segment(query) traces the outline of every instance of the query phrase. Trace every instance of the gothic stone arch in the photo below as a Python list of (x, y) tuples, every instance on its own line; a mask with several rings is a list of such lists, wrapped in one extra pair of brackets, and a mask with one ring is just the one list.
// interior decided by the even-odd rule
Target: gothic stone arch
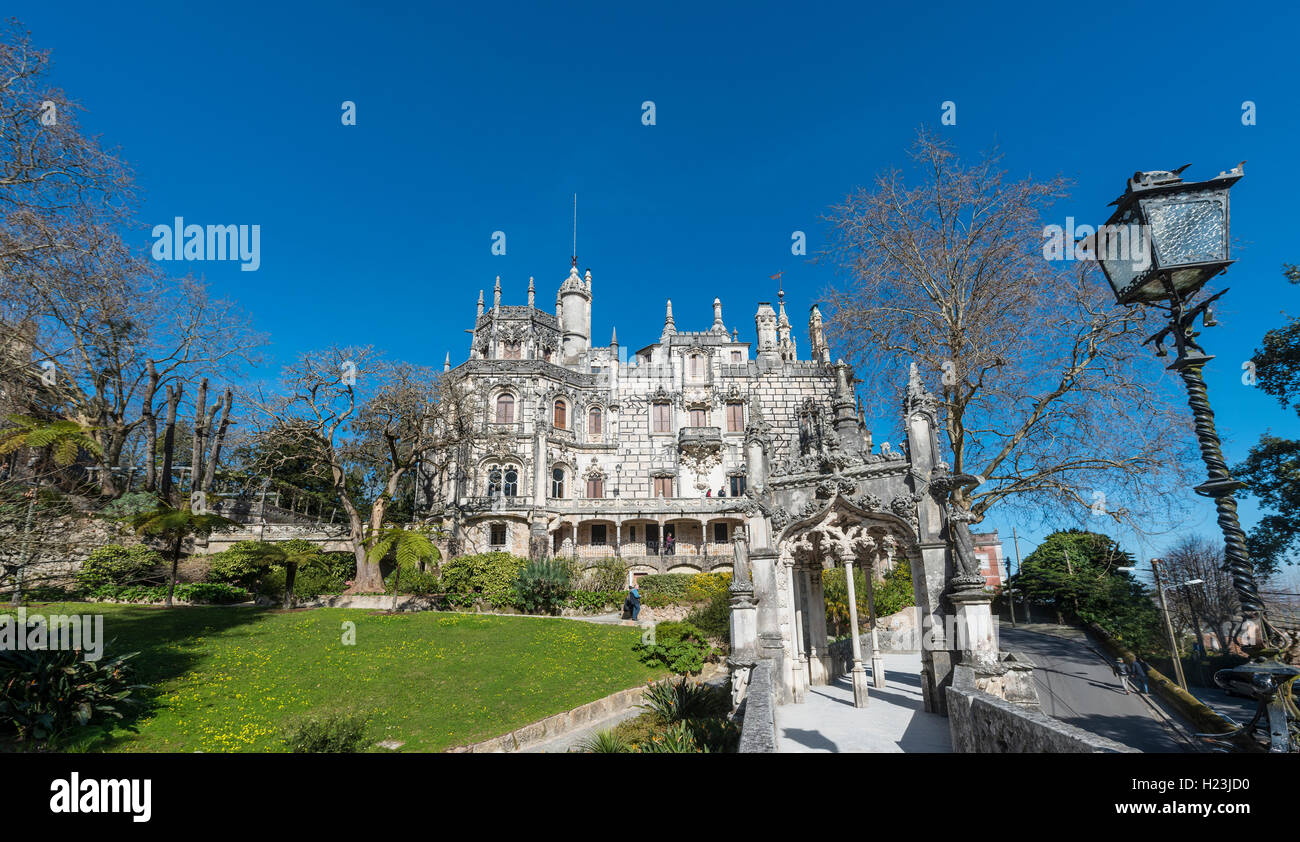
[[(833, 659), (828, 648), (823, 577), (826, 570), (851, 567), (869, 572), (866, 579), (869, 590), (876, 571), (904, 561), (911, 566), (916, 605), (927, 604), (925, 575), (920, 548), (910, 522), (892, 512), (865, 510), (836, 492), (822, 505), (810, 505), (800, 518), (788, 523), (776, 537), (776, 598), (785, 666), (775, 678), (787, 697), (801, 702), (808, 687), (829, 683), (839, 672), (839, 664)], [(873, 676), (877, 687), (883, 686), (883, 660), (873, 648)], [(855, 676), (855, 685), (860, 684), (864, 699), (866, 693), (865, 676)], [(860, 658), (855, 658), (855, 667), (861, 671)]]

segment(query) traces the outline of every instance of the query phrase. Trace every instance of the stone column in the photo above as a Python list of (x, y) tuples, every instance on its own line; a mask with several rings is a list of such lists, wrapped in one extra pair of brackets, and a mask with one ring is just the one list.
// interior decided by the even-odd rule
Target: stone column
[(757, 657), (771, 662), (774, 687), (778, 705), (791, 702), (792, 695), (789, 683), (784, 677), (788, 675), (787, 657), (781, 629), (781, 616), (778, 586), (778, 554), (776, 549), (766, 546), (757, 545), (759, 539), (750, 530), (751, 548), (749, 553), (750, 571), (756, 608), (758, 650)]
[(867, 566), (865, 580), (867, 585), (870, 633), (872, 656), (871, 654), (872, 683), (875, 688), (880, 689), (885, 688), (886, 678), (883, 656), (880, 649), (877, 625), (877, 617), (874, 599), (874, 589), (875, 567), (874, 563)]
[(851, 673), (855, 707), (866, 707), (868, 702), (868, 686), (862, 661), (861, 645), (858, 629), (858, 620), (855, 585), (853, 575), (853, 563), (851, 554), (845, 554), (844, 561), (851, 631), (851, 643), (853, 662)]
[(961, 652), (963, 663), (978, 667), (994, 666), (998, 660), (998, 652), (991, 611), (992, 595), (979, 588), (969, 588), (953, 592), (949, 597), (956, 609), (956, 639), (953, 643)]
[(794, 566), (792, 562), (787, 562), (782, 566), (789, 609), (790, 641), (791, 645), (790, 652), (791, 658), (790, 685), (794, 703), (803, 703), (806, 697), (808, 670), (803, 637), (802, 610), (795, 585)]
[(813, 568), (804, 572), (807, 598), (807, 612), (810, 643), (809, 659), (810, 673), (810, 683), (815, 686), (827, 684), (830, 671), (823, 577), (821, 568)]

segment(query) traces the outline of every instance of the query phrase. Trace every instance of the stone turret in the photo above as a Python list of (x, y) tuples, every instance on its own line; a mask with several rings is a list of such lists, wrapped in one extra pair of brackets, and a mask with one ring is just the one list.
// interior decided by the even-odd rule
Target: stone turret
[(777, 332), (777, 318), (776, 313), (769, 302), (760, 302), (755, 318), (756, 331), (758, 340), (757, 350), (758, 358), (774, 365), (780, 361)]
[(830, 363), (830, 354), (828, 345), (826, 341), (822, 317), (818, 307), (815, 303), (811, 308), (809, 320), (809, 336), (811, 357), (814, 361), (826, 363)]
[(676, 335), (676, 330), (673, 316), (671, 299), (667, 299), (665, 319), (660, 341), (665, 342), (672, 336)]
[(591, 327), (591, 307), (592, 297), (590, 275), (589, 271), (585, 280), (579, 275), (575, 258), (568, 276), (562, 284), (559, 291), (560, 304), (563, 310), (562, 339), (563, 345), (563, 356), (566, 362), (576, 362), (590, 349)]
[(779, 307), (777, 322), (778, 354), (781, 360), (792, 361), (797, 358), (795, 342), (792, 336), (790, 323), (784, 305), (784, 297), (783, 288), (778, 293)]

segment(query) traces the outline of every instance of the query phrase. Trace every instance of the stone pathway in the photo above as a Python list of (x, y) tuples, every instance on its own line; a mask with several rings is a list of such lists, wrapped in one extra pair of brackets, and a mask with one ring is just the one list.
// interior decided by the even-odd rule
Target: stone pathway
[(950, 753), (952, 749), (948, 720), (944, 717), (925, 712), (922, 698), (920, 654), (885, 654), (886, 688), (871, 688), (869, 706), (860, 709), (853, 706), (852, 684), (848, 676), (842, 676), (833, 685), (810, 687), (805, 703), (778, 706), (775, 711), (778, 751), (836, 753), (860, 752), (881, 753), (921, 752)]

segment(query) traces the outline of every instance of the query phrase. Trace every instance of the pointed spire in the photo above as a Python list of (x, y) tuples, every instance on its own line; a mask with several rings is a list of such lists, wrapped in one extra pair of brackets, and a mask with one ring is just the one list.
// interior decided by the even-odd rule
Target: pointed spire
[(589, 293), (591, 291), (592, 283), (592, 274), (589, 268), (585, 272), (584, 279), (587, 290)]
[(480, 289), (477, 304), (477, 312), (476, 317), (482, 317), (484, 310), (484, 291)]
[(500, 307), (501, 301), (501, 280), (499, 274), (496, 278), (494, 289), (494, 301), (493, 308), (496, 309)]
[(720, 298), (715, 297), (713, 304), (714, 318), (712, 329), (715, 332), (726, 334), (726, 330), (722, 318), (722, 307)]
[(444, 372), (449, 372), (451, 369), (450, 358), (450, 354), (448, 351), (444, 362)]
[(535, 305), (535, 292), (534, 279), (531, 275), (529, 278), (529, 283), (527, 293), (527, 299), (528, 307), (533, 308)]
[(661, 340), (676, 334), (675, 324), (673, 318), (671, 298), (667, 300), (665, 321)]
[(617, 347), (618, 345), (616, 327), (612, 328), (611, 347)]

